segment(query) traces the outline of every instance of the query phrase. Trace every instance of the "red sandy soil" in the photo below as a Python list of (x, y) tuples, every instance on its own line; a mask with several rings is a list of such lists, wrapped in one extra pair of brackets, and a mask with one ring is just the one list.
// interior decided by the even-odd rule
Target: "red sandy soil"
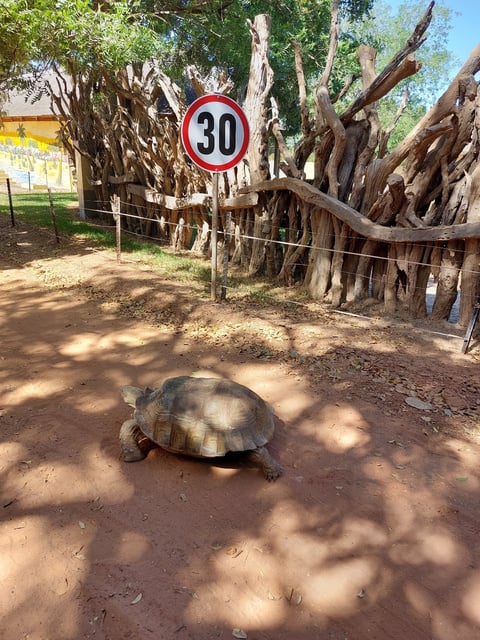
[[(113, 252), (66, 240), (58, 246), (49, 234), (22, 224), (11, 230), (7, 218), (0, 220), (0, 516), (0, 639), (5, 640), (62, 640), (94, 638), (109, 640), (202, 640), (242, 638), (253, 640), (474, 640), (480, 637), (480, 386), (478, 341), (467, 355), (461, 355), (462, 333), (447, 338), (422, 327), (381, 319), (340, 315), (320, 305), (256, 304), (239, 297), (213, 304), (197, 284), (175, 282), (129, 256), (118, 265)], [(252, 388), (275, 407), (278, 427), (269, 448), (285, 469), (282, 478), (269, 484), (258, 470), (246, 467), (239, 458), (201, 461), (154, 449), (143, 462), (128, 464), (119, 459), (118, 428), (132, 413), (119, 394), (120, 385), (157, 386), (170, 375), (202, 374), (228, 377)]]

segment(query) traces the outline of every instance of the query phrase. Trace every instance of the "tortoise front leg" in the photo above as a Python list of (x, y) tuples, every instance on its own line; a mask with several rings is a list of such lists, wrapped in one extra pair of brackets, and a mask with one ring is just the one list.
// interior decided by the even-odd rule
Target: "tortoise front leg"
[(144, 434), (133, 419), (131, 419), (124, 422), (121, 427), (119, 436), (121, 449), (121, 456), (125, 462), (130, 462), (139, 461), (145, 458), (150, 450), (158, 446)]
[(270, 454), (266, 448), (262, 446), (254, 450), (247, 452), (248, 460), (253, 464), (261, 469), (265, 477), (269, 481), (275, 481), (282, 473), (282, 468)]

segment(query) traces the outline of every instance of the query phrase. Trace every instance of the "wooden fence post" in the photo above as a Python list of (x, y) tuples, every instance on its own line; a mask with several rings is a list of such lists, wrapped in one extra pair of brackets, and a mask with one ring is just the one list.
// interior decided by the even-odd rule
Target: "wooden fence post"
[(48, 188), (48, 194), (50, 206), (50, 210), (54, 229), (57, 244), (61, 243), (60, 242), (60, 239), (57, 222), (55, 210), (52, 196), (50, 188)]
[(227, 283), (228, 269), (229, 253), (230, 237), (231, 215), (230, 209), (226, 214), (226, 220), (224, 232), (224, 244), (223, 267), (223, 276), (221, 294), (221, 300), (225, 300), (226, 298)]
[(11, 221), (12, 227), (15, 227), (15, 223), (14, 212), (12, 196), (10, 183), (10, 179), (6, 178), (8, 196), (10, 209)]
[(111, 198), (111, 203), (113, 215), (116, 225), (116, 250), (117, 262), (120, 263), (121, 261), (121, 226), (120, 203), (120, 197), (115, 194)]

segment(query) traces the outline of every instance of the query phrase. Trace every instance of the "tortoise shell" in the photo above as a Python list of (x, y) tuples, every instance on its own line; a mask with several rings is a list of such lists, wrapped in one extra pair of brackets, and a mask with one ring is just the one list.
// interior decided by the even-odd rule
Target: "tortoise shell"
[(167, 379), (160, 388), (142, 390), (136, 387), (124, 386), (121, 391), (125, 401), (135, 408), (134, 421), (145, 436), (164, 449), (193, 456), (210, 457), (222, 456), (229, 452), (254, 450), (264, 445), (272, 438), (274, 430), (273, 409), (257, 394), (243, 385), (224, 379), (181, 376)]

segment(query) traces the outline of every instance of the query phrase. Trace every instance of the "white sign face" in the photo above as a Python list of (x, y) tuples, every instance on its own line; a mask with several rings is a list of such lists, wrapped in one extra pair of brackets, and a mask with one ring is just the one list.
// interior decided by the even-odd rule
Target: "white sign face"
[(249, 131), (248, 122), (242, 109), (236, 102), (227, 96), (212, 94), (197, 99), (189, 107), (183, 119), (181, 126), (181, 137), (186, 153), (195, 164), (204, 169), (213, 172), (225, 171), (237, 165), (246, 153), (249, 141)]

